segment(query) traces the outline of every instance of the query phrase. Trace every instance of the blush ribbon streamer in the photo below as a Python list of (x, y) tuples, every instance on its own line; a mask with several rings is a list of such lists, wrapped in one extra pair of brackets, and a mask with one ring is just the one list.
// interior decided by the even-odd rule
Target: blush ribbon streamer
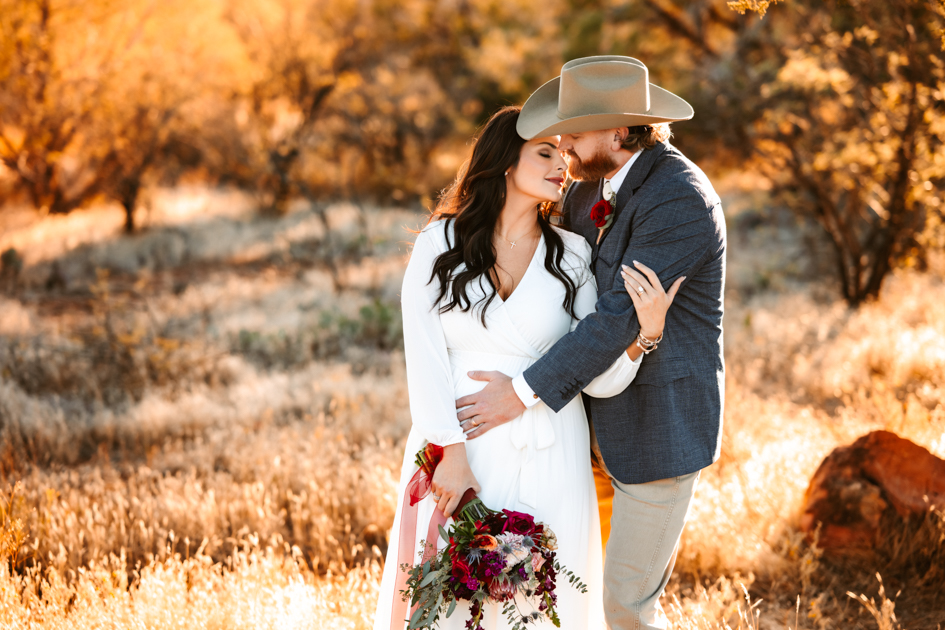
[[(411, 559), (415, 551), (418, 510), (417, 503), (431, 493), (433, 472), (442, 457), (442, 447), (428, 444), (425, 451), (429, 458), (427, 463), (418, 470), (409, 481), (404, 492), (398, 548), (398, 554), (390, 626), (390, 630), (403, 630), (407, 618), (408, 602), (404, 600), (401, 592), (407, 589), (408, 573), (400, 568), (405, 564), (411, 564)], [(446, 525), (447, 519), (441, 510), (435, 507), (428, 525), (421, 565), (436, 556), (439, 528)], [(463, 495), (454, 513), (459, 514), (469, 501), (477, 497), (471, 487)], [(416, 608), (412, 608), (410, 612), (411, 616)]]

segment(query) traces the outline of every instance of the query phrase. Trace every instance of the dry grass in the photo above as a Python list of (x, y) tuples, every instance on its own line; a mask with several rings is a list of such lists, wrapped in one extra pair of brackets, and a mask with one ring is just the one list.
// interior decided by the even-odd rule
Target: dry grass
[[(395, 301), (408, 237), (399, 225), (417, 226), (417, 215), (335, 207), (323, 215), (302, 207), (282, 218), (262, 222), (207, 203), (190, 213), (157, 209), (154, 228), (141, 237), (156, 256), (133, 261), (131, 240), (94, 233), (85, 244), (62, 240), (58, 254), (48, 242), (27, 264), (20, 289), (0, 305), (0, 628), (257, 628), (369, 628), (409, 418)], [(875, 428), (889, 428), (945, 457), (945, 291), (940, 275), (903, 273), (891, 278), (880, 301), (853, 312), (823, 295), (821, 287), (801, 282), (749, 235), (731, 261), (729, 307), (726, 317), (727, 397), (723, 458), (703, 475), (665, 605), (673, 628), (940, 628), (945, 622), (945, 527), (941, 513), (889, 532), (888, 543), (864, 563), (830, 561), (796, 531), (800, 503), (810, 475), (829, 450)], [(78, 270), (64, 287), (45, 290), (43, 276), (67, 258)], [(219, 244), (201, 235), (209, 223), (240, 238)], [(38, 242), (22, 225), (6, 244)], [(53, 242), (57, 231), (38, 223)]]
[(51, 568), (40, 577), (34, 570), (10, 577), (7, 569), (0, 566), (0, 628), (102, 629), (107, 628), (178, 628), (263, 629), (304, 628), (334, 630), (362, 628), (369, 624), (381, 571), (376, 562), (357, 567), (340, 576), (315, 579), (287, 550), (255, 545), (255, 541), (248, 541), (244, 549), (233, 553), (224, 563), (216, 564), (206, 555), (184, 558), (176, 554), (133, 571), (121, 558), (112, 558), (108, 563), (90, 565), (68, 577)]
[[(878, 597), (874, 574), (878, 571), (901, 592), (899, 601), (912, 628), (934, 628), (945, 621), (941, 585), (945, 572), (945, 520), (940, 512), (931, 512), (925, 521), (889, 531), (885, 545), (867, 559), (829, 562), (796, 531), (806, 484), (821, 461), (833, 449), (873, 429), (890, 429), (945, 457), (945, 319), (942, 281), (928, 276), (902, 274), (891, 279), (882, 300), (853, 313), (834, 303), (819, 303), (803, 292), (760, 297), (729, 308), (726, 333), (727, 363), (726, 420), (722, 459), (704, 473), (676, 567), (681, 590), (689, 599), (700, 594), (688, 585), (711, 583), (720, 576), (746, 575), (753, 594), (766, 600), (759, 608), (762, 618), (786, 627), (821, 628), (869, 627), (867, 612), (846, 597), (848, 589)], [(719, 586), (719, 594), (708, 601), (736, 601)]]

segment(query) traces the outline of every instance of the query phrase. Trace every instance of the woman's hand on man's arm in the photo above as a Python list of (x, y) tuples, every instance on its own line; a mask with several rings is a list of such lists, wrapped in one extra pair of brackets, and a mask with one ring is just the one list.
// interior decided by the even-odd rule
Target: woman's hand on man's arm
[[(625, 287), (634, 305), (640, 327), (640, 335), (649, 340), (656, 340), (662, 335), (666, 314), (686, 276), (678, 278), (666, 293), (655, 272), (641, 263), (633, 260), (636, 270), (626, 265), (622, 265), (622, 275)], [(627, 353), (630, 359), (635, 360), (644, 352), (636, 341), (627, 348)]]

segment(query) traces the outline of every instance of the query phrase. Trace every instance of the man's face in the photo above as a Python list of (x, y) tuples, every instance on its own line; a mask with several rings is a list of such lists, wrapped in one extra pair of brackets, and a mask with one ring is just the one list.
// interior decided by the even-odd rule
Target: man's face
[(615, 159), (612, 148), (615, 130), (602, 130), (561, 135), (558, 148), (568, 163), (568, 173), (572, 179), (586, 181), (595, 181), (608, 176), (618, 170), (619, 166)]

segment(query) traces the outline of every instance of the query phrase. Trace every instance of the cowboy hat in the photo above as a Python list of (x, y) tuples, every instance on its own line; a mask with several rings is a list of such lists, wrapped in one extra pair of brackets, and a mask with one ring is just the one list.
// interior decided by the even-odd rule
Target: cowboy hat
[(550, 80), (533, 93), (523, 106), (517, 122), (517, 133), (525, 139), (597, 130), (688, 120), (693, 116), (693, 109), (687, 102), (670, 92), (648, 82), (647, 67), (637, 59), (621, 56), (593, 56), (570, 61), (563, 66), (559, 77)]

